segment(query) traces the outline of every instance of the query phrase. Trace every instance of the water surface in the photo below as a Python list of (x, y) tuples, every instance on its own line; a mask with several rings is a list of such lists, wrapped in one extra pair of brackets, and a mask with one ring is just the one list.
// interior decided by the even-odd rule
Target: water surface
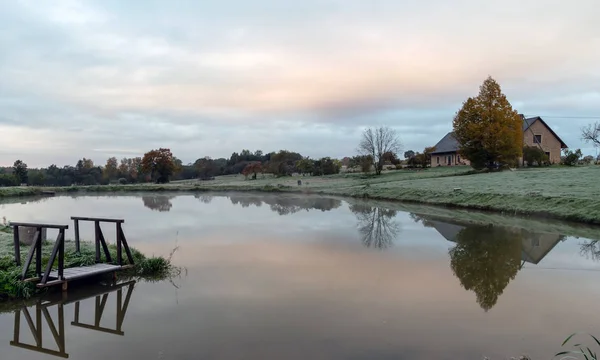
[[(408, 212), (401, 205), (315, 196), (256, 194), (142, 194), (123, 196), (93, 196), (8, 200), (0, 204), (0, 216), (13, 221), (67, 223), (70, 216), (117, 217), (126, 219), (124, 229), (130, 244), (147, 254), (166, 255), (178, 245), (173, 261), (187, 270), (181, 278), (156, 283), (142, 282), (130, 283), (114, 288), (92, 287), (70, 291), (67, 297), (56, 296), (0, 315), (0, 354), (6, 359), (53, 359), (66, 354), (72, 359), (479, 359), (486, 355), (494, 360), (524, 354), (547, 359), (557, 352), (564, 337), (577, 330), (600, 335), (600, 327), (591, 310), (600, 297), (600, 264), (596, 260), (600, 250), (594, 241), (596, 229), (542, 222), (493, 217), (494, 223), (482, 222), (479, 214), (444, 217), (427, 207)], [(82, 237), (91, 239), (94, 229), (82, 223)], [(108, 241), (115, 239), (111, 226), (102, 226)], [(41, 347), (55, 352), (39, 353)], [(31, 344), (27, 349), (17, 344)]]

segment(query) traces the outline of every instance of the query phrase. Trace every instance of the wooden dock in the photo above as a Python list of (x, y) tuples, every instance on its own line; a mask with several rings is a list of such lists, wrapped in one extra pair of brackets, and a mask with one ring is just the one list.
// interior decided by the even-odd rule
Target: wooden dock
[[(111, 273), (116, 277), (116, 272), (134, 266), (134, 260), (122, 228), (123, 219), (114, 219), (83, 217), (71, 217), (74, 223), (76, 253), (80, 253), (80, 244), (79, 221), (86, 221), (94, 222), (95, 234), (95, 265), (70, 268), (64, 268), (64, 253), (65, 235), (68, 225), (11, 222), (10, 224), (13, 228), (14, 239), (15, 261), (17, 265), (21, 266), (19, 227), (30, 227), (36, 229), (22, 272), (21, 280), (36, 282), (38, 288), (58, 285), (62, 285), (62, 290), (66, 292), (68, 282), (92, 277), (104, 274)], [(44, 242), (42, 238), (43, 229), (57, 229), (59, 233), (53, 247), (52, 253), (46, 265), (46, 269), (42, 272), (42, 247)], [(103, 222), (116, 224), (116, 235), (117, 259), (113, 260), (100, 225)], [(35, 262), (35, 276), (27, 277), (31, 264)], [(127, 258), (127, 265), (123, 261), (123, 249)], [(57, 263), (56, 270), (52, 267)]]

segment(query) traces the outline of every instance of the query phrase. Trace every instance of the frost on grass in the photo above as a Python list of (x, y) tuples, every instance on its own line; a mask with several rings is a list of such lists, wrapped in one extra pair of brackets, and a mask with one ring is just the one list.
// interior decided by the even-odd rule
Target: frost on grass
[[(22, 268), (15, 265), (14, 257), (13, 234), (6, 231), (6, 227), (0, 227), (0, 298), (27, 298), (34, 295), (38, 292), (33, 283), (23, 283), (20, 279)], [(172, 252), (168, 258), (158, 257), (147, 258), (135, 248), (130, 248), (135, 265), (132, 269), (124, 271), (124, 275), (132, 278), (156, 280), (168, 279), (179, 274), (180, 270), (171, 263)], [(95, 265), (95, 248), (92, 243), (80, 242), (80, 253), (75, 252), (75, 241), (65, 241), (65, 268)], [(46, 267), (52, 252), (54, 243), (45, 240), (42, 247), (42, 268)], [(26, 256), (31, 247), (21, 244), (21, 262), (25, 264)], [(112, 244), (108, 246), (112, 259), (117, 259), (116, 245)], [(34, 266), (31, 266), (29, 276), (33, 276)], [(123, 263), (127, 264), (126, 256)]]

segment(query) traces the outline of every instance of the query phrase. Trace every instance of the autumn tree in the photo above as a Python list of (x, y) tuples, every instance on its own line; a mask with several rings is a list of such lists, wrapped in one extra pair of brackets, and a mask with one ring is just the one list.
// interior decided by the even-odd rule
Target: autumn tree
[(27, 164), (26, 164), (21, 160), (16, 160), (13, 165), (13, 174), (14, 176), (17, 180), (19, 184), (24, 184), (28, 182), (28, 173)]
[(252, 178), (254, 181), (257, 177), (258, 173), (263, 171), (262, 167), (260, 162), (256, 162), (254, 163), (249, 164), (243, 169), (242, 173), (245, 177), (247, 179), (250, 174), (252, 174)]
[(594, 146), (599, 147), (600, 147), (600, 122), (596, 122), (595, 124), (591, 124), (584, 128), (582, 128), (582, 138), (586, 143), (590, 143), (591, 142)]
[(401, 151), (402, 146), (396, 131), (388, 127), (380, 127), (373, 129), (369, 128), (364, 131), (358, 149), (359, 153), (366, 156), (371, 156), (376, 173), (376, 175), (380, 175), (382, 170), (385, 159), (385, 155), (388, 153), (396, 154)]
[(517, 111), (514, 110), (501, 90), (500, 86), (493, 78), (488, 77), (480, 87), (479, 95), (474, 98), (470, 97), (464, 102), (462, 107), (456, 114), (453, 123), (455, 137), (459, 144), (459, 153), (465, 158), (470, 160), (472, 166), (477, 169), (490, 168), (503, 164), (514, 165), (518, 164), (518, 158), (522, 156), (523, 138), (522, 120)]
[(119, 172), (118, 165), (118, 161), (116, 157), (112, 157), (108, 159), (107, 160), (106, 164), (103, 170), (103, 174), (106, 179), (111, 180), (117, 178)]
[(160, 148), (157, 150), (152, 150), (144, 154), (142, 161), (142, 171), (149, 174), (152, 180), (158, 183), (166, 183), (169, 181), (169, 177), (174, 173), (175, 169), (174, 157), (170, 149), (164, 148)]

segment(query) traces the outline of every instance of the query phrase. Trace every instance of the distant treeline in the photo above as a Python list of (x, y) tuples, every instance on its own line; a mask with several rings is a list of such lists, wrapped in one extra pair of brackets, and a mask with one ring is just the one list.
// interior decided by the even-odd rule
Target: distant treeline
[(267, 173), (276, 176), (288, 176), (298, 172), (304, 175), (326, 175), (339, 173), (342, 166), (359, 166), (363, 159), (359, 156), (338, 160), (327, 157), (314, 160), (292, 151), (282, 150), (276, 152), (264, 153), (260, 150), (255, 151), (243, 150), (239, 153), (234, 152), (229, 159), (223, 158), (213, 159), (209, 157), (198, 158), (194, 163), (184, 164), (167, 149), (152, 150), (140, 157), (118, 159), (114, 157), (107, 159), (106, 163), (101, 165), (95, 164), (92, 160), (84, 158), (78, 161), (75, 166), (67, 165), (60, 167), (54, 164), (46, 168), (31, 169), (21, 160), (15, 161), (13, 167), (0, 167), (0, 186), (17, 186), (25, 184), (32, 186), (100, 185), (112, 183), (121, 183), (164, 182), (191, 179), (210, 179), (219, 175), (243, 174), (248, 178), (256, 178), (257, 174)]

